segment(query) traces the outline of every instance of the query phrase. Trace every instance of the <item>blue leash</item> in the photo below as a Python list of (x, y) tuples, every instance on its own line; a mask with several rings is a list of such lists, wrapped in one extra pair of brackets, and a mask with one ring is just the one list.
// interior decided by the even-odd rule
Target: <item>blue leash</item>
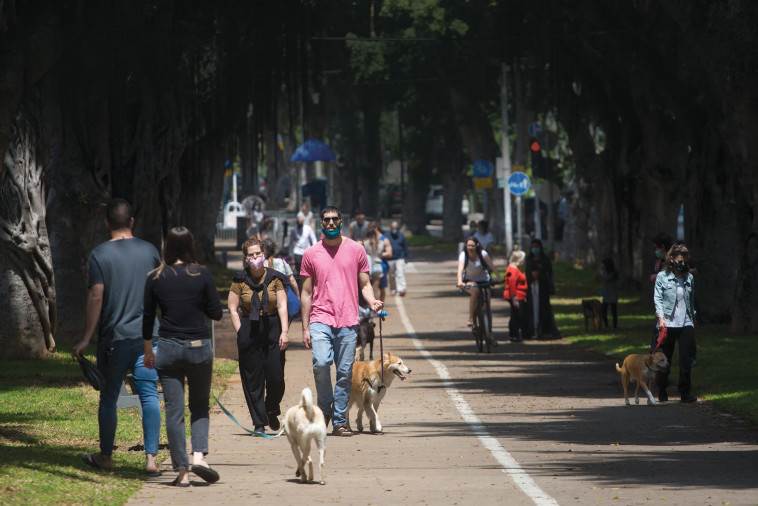
[(279, 438), (283, 432), (282, 429), (277, 435), (269, 435), (262, 432), (258, 432), (247, 428), (242, 425), (226, 408), (215, 395), (216, 394), (211, 393), (212, 396), (224, 413), (242, 429), (254, 436), (268, 439)]
[(381, 311), (376, 313), (379, 318), (379, 327), (380, 349), (380, 354), (381, 376), (381, 380), (382, 384), (379, 390), (384, 387), (384, 378), (383, 351), (382, 328), (382, 323), (387, 315), (387, 311)]

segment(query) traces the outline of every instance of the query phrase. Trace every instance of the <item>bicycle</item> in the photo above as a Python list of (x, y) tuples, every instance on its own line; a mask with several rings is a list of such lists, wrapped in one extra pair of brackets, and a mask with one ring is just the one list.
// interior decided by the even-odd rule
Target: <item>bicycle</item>
[(478, 304), (473, 318), (472, 333), (474, 336), (478, 352), (483, 352), (486, 344), (486, 349), (487, 353), (491, 353), (493, 341), (489, 338), (492, 331), (492, 317), (490, 301), (491, 299), (491, 287), (499, 283), (495, 280), (477, 282), (469, 282), (463, 287), (458, 288), (461, 294), (466, 293), (464, 290), (476, 287), (479, 292)]

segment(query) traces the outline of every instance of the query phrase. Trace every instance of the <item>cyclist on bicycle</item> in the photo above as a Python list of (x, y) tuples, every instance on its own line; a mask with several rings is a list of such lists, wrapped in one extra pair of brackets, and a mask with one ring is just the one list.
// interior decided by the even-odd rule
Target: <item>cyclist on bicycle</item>
[[(469, 237), (466, 241), (465, 249), (460, 253), (459, 258), (457, 276), (457, 287), (465, 287), (467, 282), (475, 283), (489, 281), (492, 276), (497, 282), (501, 282), (500, 277), (492, 262), (491, 257), (482, 248), (478, 240), (474, 237)], [(479, 288), (475, 286), (467, 289), (470, 295), (469, 308), (469, 317), (467, 323), (467, 327), (473, 327), (474, 314), (478, 303)], [(490, 340), (494, 340), (491, 335)]]

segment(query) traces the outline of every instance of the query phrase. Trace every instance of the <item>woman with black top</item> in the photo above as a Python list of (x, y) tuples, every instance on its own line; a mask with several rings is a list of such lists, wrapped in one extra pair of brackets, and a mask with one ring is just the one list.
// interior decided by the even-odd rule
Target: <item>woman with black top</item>
[(544, 250), (541, 240), (535, 238), (531, 241), (530, 252), (526, 260), (527, 294), (527, 304), (530, 312), (527, 316), (531, 322), (530, 334), (535, 335), (539, 338), (546, 337), (560, 338), (561, 336), (556, 323), (550, 299), (555, 292), (552, 263)]
[[(218, 321), (222, 316), (222, 307), (211, 271), (197, 263), (193, 236), (187, 228), (179, 226), (168, 231), (163, 250), (163, 261), (159, 267), (148, 274), (144, 294), (143, 337), (145, 345), (144, 365), (149, 368), (156, 368), (162, 384), (166, 411), (166, 428), (173, 467), (180, 472), (172, 484), (181, 487), (189, 487), (189, 470), (210, 484), (218, 481), (219, 475), (206, 462), (205, 456), (208, 452), (209, 401), (213, 361), (213, 351), (205, 317)], [(191, 437), (193, 464), (190, 469), (186, 446), (184, 387), (185, 377), (189, 392), (189, 408), (191, 415)], [(153, 327), (157, 305), (161, 310), (157, 355), (152, 351)]]
[(280, 405), (285, 389), (282, 359), (281, 355), (288, 345), (288, 325), (287, 298), (281, 273), (264, 266), (265, 257), (259, 238), (252, 236), (242, 246), (245, 263), (245, 268), (234, 277), (228, 297), (228, 304), (231, 320), (237, 335), (237, 339), (240, 373), (244, 393), (256, 432), (263, 432), (266, 425), (276, 432), (281, 426), (277, 418), (280, 413)]

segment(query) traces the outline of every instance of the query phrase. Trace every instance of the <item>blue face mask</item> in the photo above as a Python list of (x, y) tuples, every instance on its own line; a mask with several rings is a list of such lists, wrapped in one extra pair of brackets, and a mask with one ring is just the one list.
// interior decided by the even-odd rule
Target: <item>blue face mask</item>
[(658, 258), (659, 259), (663, 257), (663, 253), (659, 250), (656, 250), (655, 253), (656, 258)]
[(334, 230), (335, 231), (331, 231), (326, 228), (322, 226), (322, 232), (326, 237), (330, 239), (334, 239), (338, 237), (342, 228), (342, 225), (341, 225)]
[(539, 254), (541, 252), (540, 248), (531, 248), (532, 255), (533, 254)]

